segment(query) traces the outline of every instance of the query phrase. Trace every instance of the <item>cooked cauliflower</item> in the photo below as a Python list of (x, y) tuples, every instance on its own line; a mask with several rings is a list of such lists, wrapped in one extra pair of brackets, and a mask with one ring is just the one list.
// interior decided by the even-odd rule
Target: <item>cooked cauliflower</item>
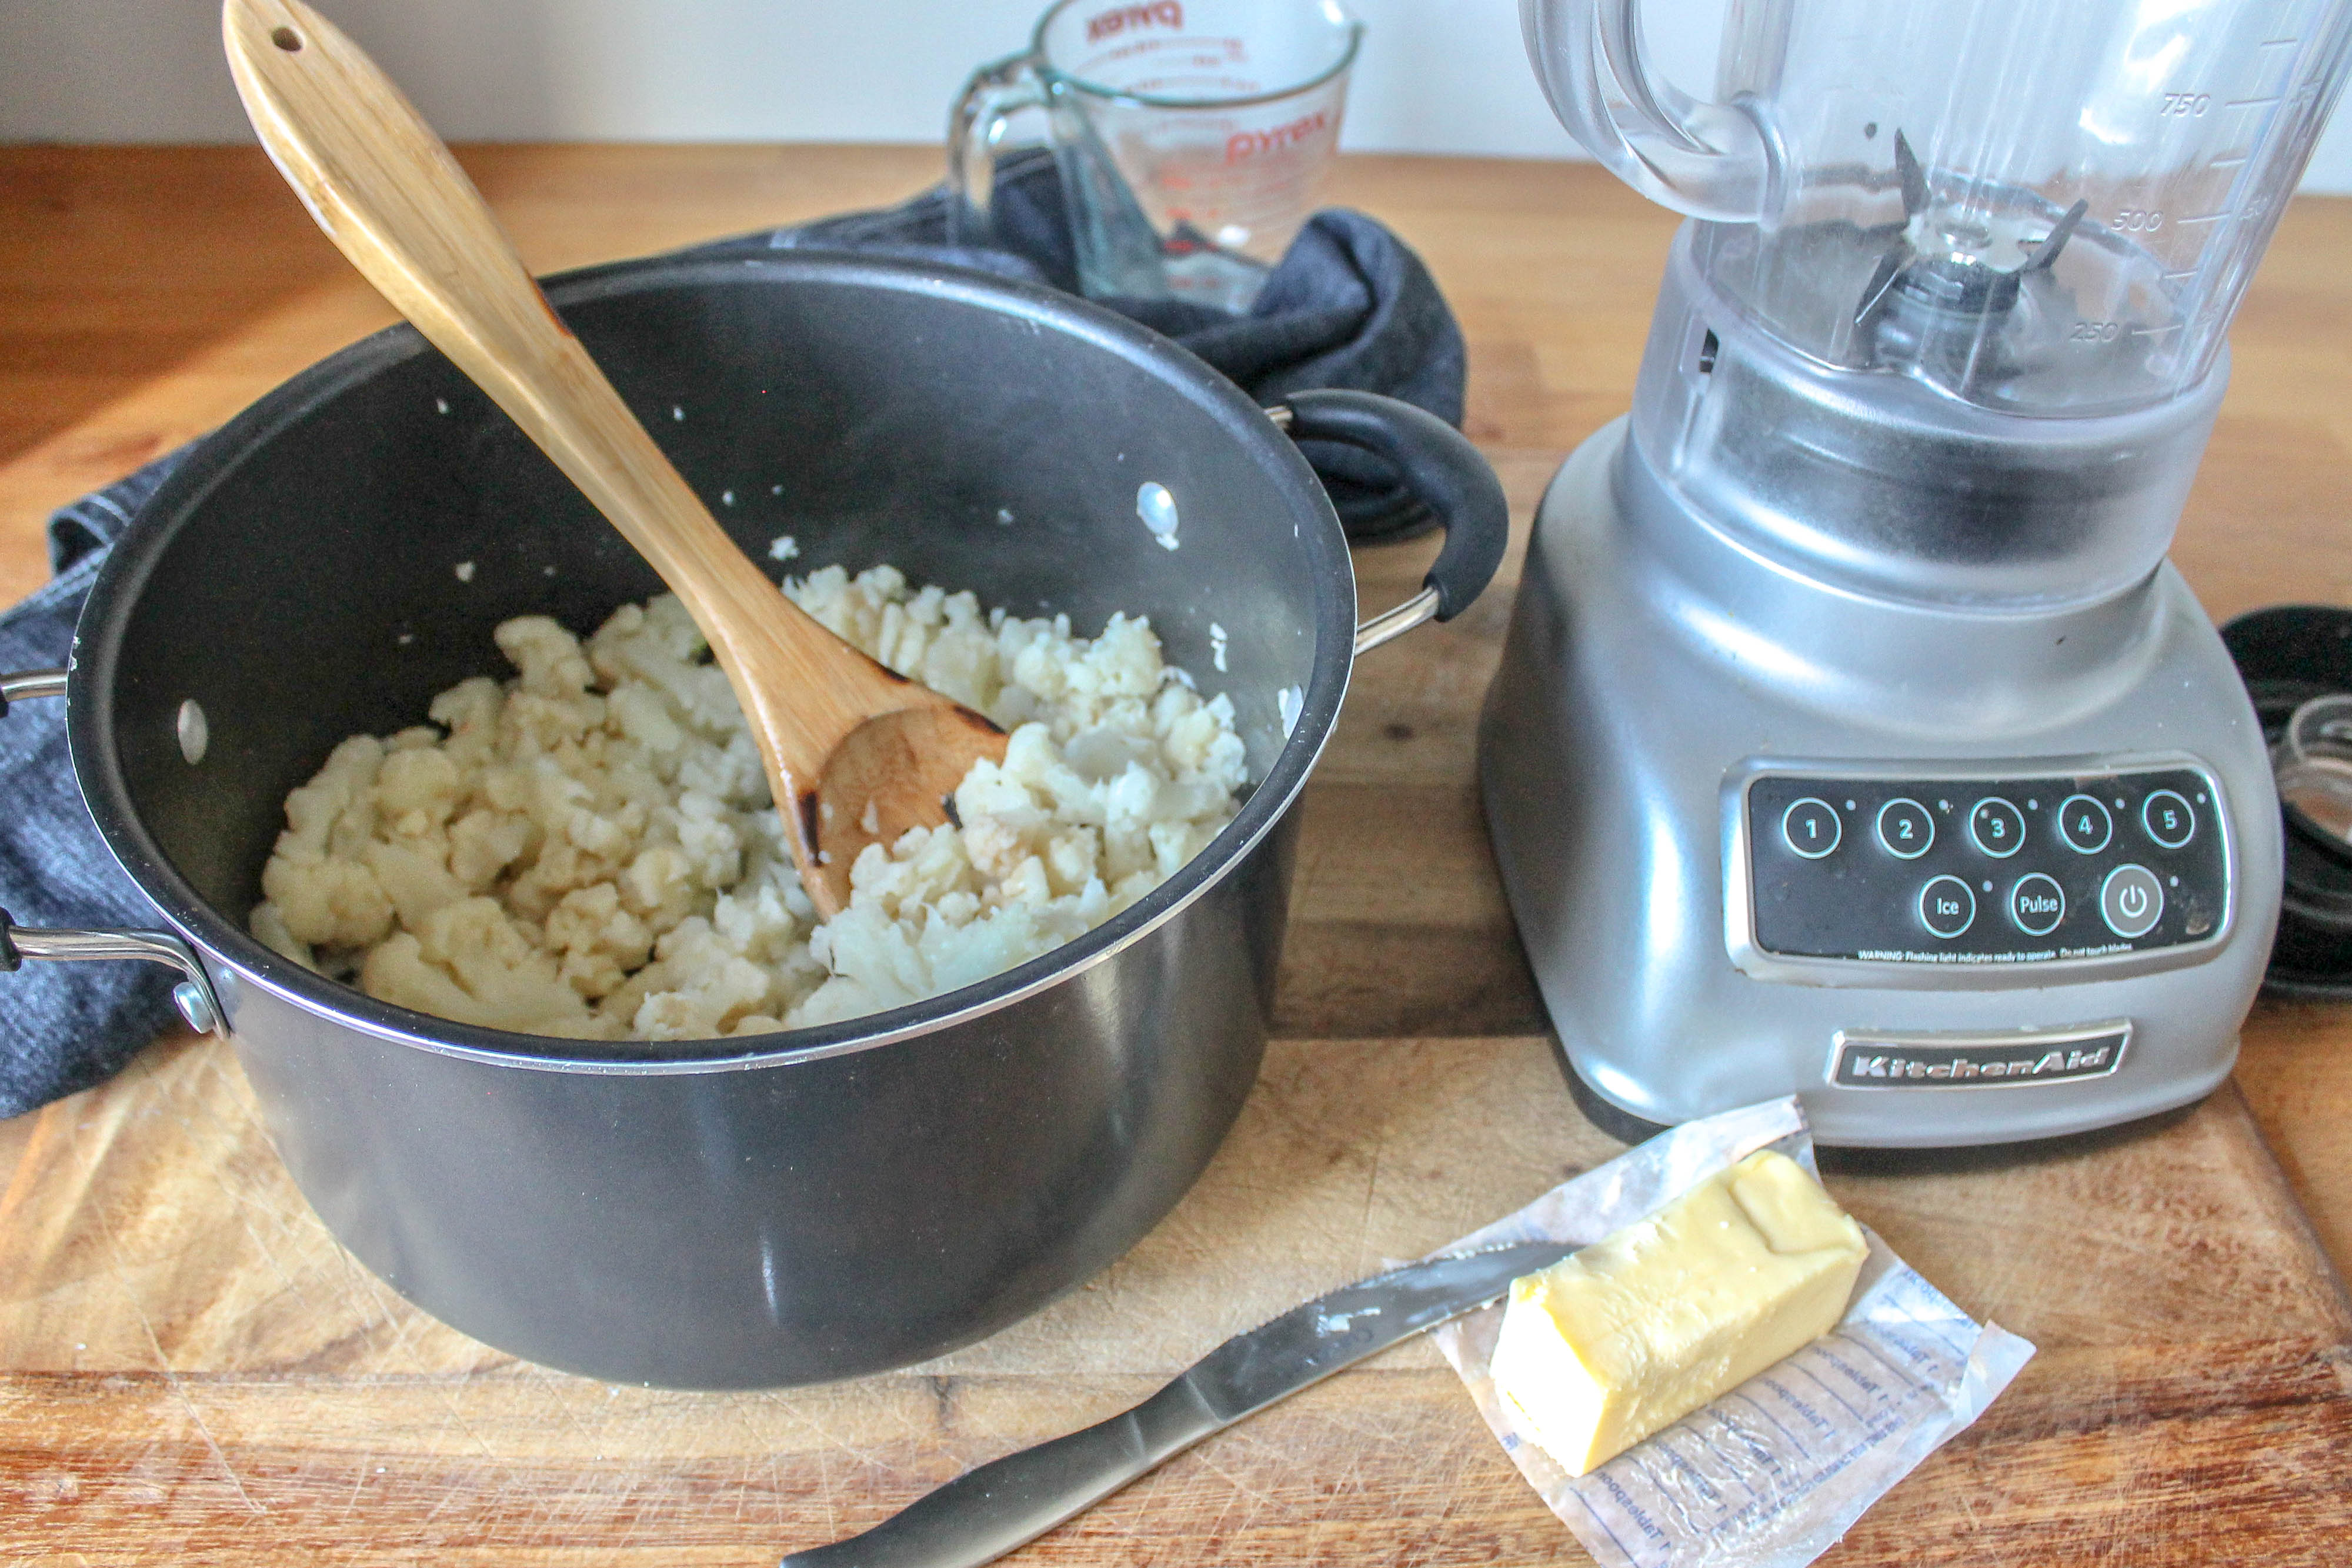
[(847, 908), (821, 924), (795, 873), (754, 747), (730, 689), (685, 609), (668, 595), (619, 610), (584, 644), (548, 617), (520, 616), (497, 629), (515, 679), (471, 679), (435, 699), (428, 725), (343, 742), (311, 782), (293, 791), (250, 928), (275, 951), (386, 1001), (469, 1024), (565, 1037), (681, 1039), (751, 1035), (857, 1016), (965, 985), (1056, 947), (1132, 905), (1200, 851), (1234, 815), (1245, 764), (1227, 698), (1201, 699), (1182, 671), (1165, 665), (1148, 621), (1116, 615), (1094, 639), (1073, 637), (1067, 619), (1021, 619), (933, 586), (916, 590), (886, 565), (853, 577), (833, 566), (783, 585), (803, 610), (884, 663), (984, 713), (1011, 732), (1004, 763), (977, 763), (956, 793), (957, 825), (917, 830), (859, 855)]

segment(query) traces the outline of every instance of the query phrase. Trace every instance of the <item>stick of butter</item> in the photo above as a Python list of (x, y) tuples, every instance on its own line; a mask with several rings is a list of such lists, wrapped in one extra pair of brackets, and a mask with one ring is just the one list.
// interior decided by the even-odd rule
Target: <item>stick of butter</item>
[(1572, 1475), (1579, 1477), (1792, 1353), (1837, 1324), (1847, 1305), (1868, 1248), (1861, 1229), (1795, 1160), (1765, 1150), (1706, 1180), (1656, 1212), (1547, 1269), (1515, 1280), (1490, 1370), (1495, 1383), (1546, 1451)]

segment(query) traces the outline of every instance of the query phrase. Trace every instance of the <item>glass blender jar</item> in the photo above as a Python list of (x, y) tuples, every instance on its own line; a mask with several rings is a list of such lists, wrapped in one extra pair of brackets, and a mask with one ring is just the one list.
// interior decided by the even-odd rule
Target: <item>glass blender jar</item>
[(1645, 66), (1638, 0), (1522, 0), (1529, 54), (1562, 121), (1612, 172), (1683, 213), (1629, 418), (1597, 433), (1563, 468), (1542, 508), (1507, 650), (1482, 721), (1483, 787), (1507, 888), (1571, 1068), (1603, 1106), (1661, 1123), (1796, 1091), (1828, 1142), (1935, 1146), (2046, 1136), (2128, 1120), (2196, 1099), (2225, 1077), (2267, 952), (2278, 888), (2277, 815), (2258, 725), (2214, 632), (2164, 558), (2227, 379), (2226, 329), (2343, 81), (2352, 24), (2347, 0), (1732, 0), (1714, 101), (1686, 96)]

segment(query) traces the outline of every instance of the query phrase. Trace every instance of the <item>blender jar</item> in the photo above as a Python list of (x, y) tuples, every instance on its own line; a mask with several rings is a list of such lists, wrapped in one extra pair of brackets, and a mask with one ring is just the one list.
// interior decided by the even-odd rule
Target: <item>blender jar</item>
[(1677, 500), (1834, 580), (1923, 601), (2064, 602), (2106, 594), (2146, 575), (2168, 546), (2225, 380), (2225, 331), (2343, 81), (2352, 28), (2348, 0), (1738, 0), (1727, 13), (1715, 101), (1696, 100), (1651, 72), (1643, 56), (1640, 0), (1522, 0), (1529, 54), (1559, 117), (1598, 158), (1638, 190), (1696, 218), (1678, 245), (1633, 412), (1635, 446)]

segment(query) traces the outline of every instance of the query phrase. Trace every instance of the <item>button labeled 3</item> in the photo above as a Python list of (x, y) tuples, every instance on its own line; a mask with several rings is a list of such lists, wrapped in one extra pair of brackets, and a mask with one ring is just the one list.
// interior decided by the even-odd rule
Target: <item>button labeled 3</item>
[(2101, 886), (2100, 901), (2102, 919), (2117, 936), (2131, 939), (2146, 934), (2160, 919), (2164, 904), (2163, 885), (2152, 872), (2138, 865), (2126, 864), (2110, 872)]
[(1969, 833), (1978, 848), (1990, 857), (2005, 859), (2022, 847), (2025, 838), (2025, 823), (2021, 813), (2008, 800), (1995, 796), (1979, 801), (1972, 809), (1969, 820)]
[(1933, 935), (1949, 941), (1964, 933), (1974, 921), (1976, 908), (1974, 894), (1967, 883), (1955, 877), (1945, 875), (1932, 879), (1922, 888), (1918, 900), (1918, 911), (1922, 921)]

